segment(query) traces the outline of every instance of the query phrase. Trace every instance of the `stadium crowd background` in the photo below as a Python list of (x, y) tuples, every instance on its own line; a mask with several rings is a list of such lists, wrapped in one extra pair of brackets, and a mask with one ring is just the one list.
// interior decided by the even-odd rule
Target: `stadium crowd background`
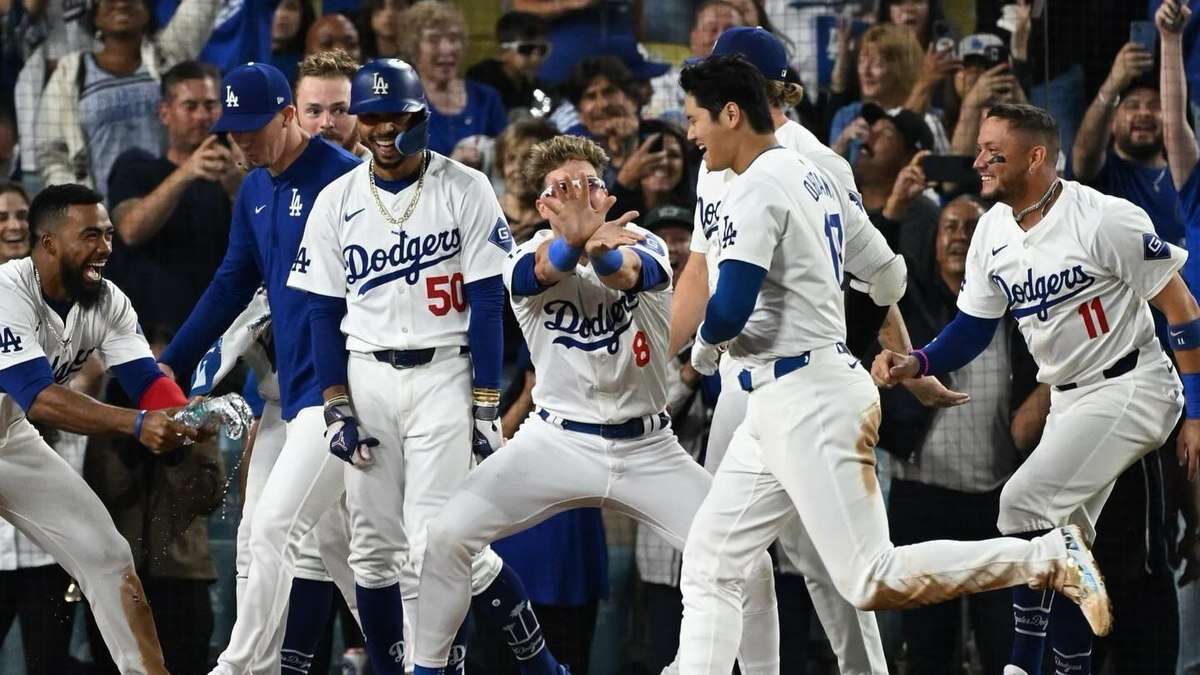
[[(685, 60), (706, 55), (722, 29), (761, 24), (787, 43), (792, 65), (788, 112), (850, 161), (870, 217), (908, 262), (911, 282), (901, 308), (914, 344), (925, 344), (950, 320), (973, 227), (987, 206), (974, 195), (978, 179), (953, 160), (925, 160), (926, 156), (973, 155), (980, 116), (998, 101), (1028, 101), (1051, 110), (1063, 131), (1060, 173), (1146, 208), (1162, 238), (1193, 250), (1184, 278), (1197, 290), (1200, 256), (1200, 193), (1194, 120), (1200, 110), (1200, 17), (1177, 30), (1152, 23), (1162, 0), (615, 0), (324, 0), (0, 0), (0, 262), (29, 254), (28, 200), (41, 186), (64, 182), (88, 183), (104, 194), (118, 234), (107, 274), (129, 294), (152, 344), (162, 349), (202, 292), (225, 251), (232, 198), (245, 171), (236, 148), (207, 132), (221, 111), (220, 73), (246, 61), (269, 61), (310, 89), (295, 92), (303, 126), (355, 149), (354, 121), (345, 111), (352, 69), (371, 57), (401, 57), (418, 68), (432, 105), (431, 148), (488, 173), (518, 243), (543, 226), (518, 166), (532, 143), (563, 132), (593, 136), (615, 160), (605, 180), (622, 211), (633, 209), (669, 243), (676, 275), (688, 261), (699, 156), (686, 139), (677, 75)], [(173, 460), (158, 458), (133, 443), (55, 434), (54, 444), (101, 496), (133, 549), (173, 674), (205, 673), (223, 644), (233, 620), (233, 540), (239, 512), (239, 444), (226, 439)], [(895, 542), (994, 537), (1000, 487), (1037, 443), (1050, 401), (1011, 322), (979, 359), (948, 378), (947, 386), (971, 394), (971, 405), (935, 411), (901, 390), (885, 392), (879, 466)], [(556, 654), (579, 675), (657, 673), (676, 651), (679, 619), (679, 554), (620, 516), (579, 509), (495, 545), (525, 580)], [(1200, 674), (1200, 498), (1172, 460), (1173, 441), (1123, 474), (1099, 523), (1096, 553), (1116, 602), (1116, 630), (1097, 642), (1097, 673)], [(8, 525), (0, 522), (0, 673), (115, 673), (66, 573)], [(894, 673), (1000, 673), (1012, 635), (1008, 592), (879, 617)], [(785, 674), (837, 672), (800, 578), (780, 557), (778, 581)], [(717, 390), (679, 355), (671, 409), (681, 442), (700, 457)], [(511, 316), (506, 331), (505, 433), (510, 436), (530, 410), (534, 373)], [(331, 624), (313, 673), (364, 673), (360, 636), (345, 610)], [(472, 673), (513, 673), (506, 650), (480, 636), (470, 651)], [(98, 396), (115, 397), (103, 373), (90, 368), (74, 384)]]

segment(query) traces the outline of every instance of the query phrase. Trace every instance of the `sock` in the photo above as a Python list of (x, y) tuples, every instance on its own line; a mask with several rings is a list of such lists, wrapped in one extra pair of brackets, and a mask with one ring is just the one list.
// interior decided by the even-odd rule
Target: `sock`
[(1050, 614), (1051, 620), (1050, 640), (1052, 648), (1056, 675), (1091, 675), (1092, 632), (1090, 627), (1078, 606), (1067, 597), (1055, 593), (1052, 601)]
[(356, 597), (361, 621), (366, 641), (366, 649), (373, 672), (379, 675), (405, 675), (404, 666), (405, 647), (403, 639), (403, 616), (402, 599), (399, 582), (389, 586), (376, 589), (368, 589), (356, 584)]
[(520, 577), (505, 563), (499, 575), (485, 590), (472, 599), (472, 610), (478, 614), (479, 620), (490, 628), (502, 631), (523, 675), (560, 675), (559, 664), (545, 644), (543, 633)]
[(443, 668), (434, 668), (416, 665), (414, 667), (413, 675), (445, 675), (447, 669)]
[[(1010, 664), (1022, 668), (1029, 675), (1040, 675), (1043, 659), (1045, 639), (1050, 621), (1050, 613), (1051, 603), (1054, 593), (1051, 589), (1034, 590), (1022, 585), (1013, 587), (1014, 640), (1009, 660)], [(1009, 535), (1024, 539), (1030, 540), (1049, 531), (1049, 529)]]
[(466, 663), (467, 647), (474, 630), (473, 615), (469, 611), (453, 640), (444, 675), (465, 675), (466, 669)]
[(326, 627), (332, 606), (334, 586), (332, 582), (294, 578), (290, 592), (288, 616), (281, 652), (281, 668), (284, 673), (309, 673), (317, 645), (320, 640), (322, 630)]

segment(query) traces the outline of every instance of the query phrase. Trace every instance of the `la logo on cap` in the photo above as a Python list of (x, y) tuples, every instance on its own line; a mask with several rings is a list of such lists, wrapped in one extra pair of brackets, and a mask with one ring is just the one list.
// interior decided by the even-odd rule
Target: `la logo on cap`
[(384, 79), (380, 73), (373, 73), (373, 93), (377, 95), (387, 95), (389, 87), (388, 82)]
[(230, 85), (226, 85), (227, 95), (226, 94), (225, 105), (228, 108), (235, 108), (239, 107), (239, 100), (237, 96)]

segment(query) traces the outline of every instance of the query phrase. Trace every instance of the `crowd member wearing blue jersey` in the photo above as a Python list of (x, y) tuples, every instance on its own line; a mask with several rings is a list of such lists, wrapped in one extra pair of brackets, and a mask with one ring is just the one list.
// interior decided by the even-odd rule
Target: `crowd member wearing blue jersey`
[[(165, 371), (183, 373), (191, 371), (211, 344), (224, 332), (247, 305), (260, 283), (266, 285), (275, 332), (275, 360), (278, 370), (282, 415), (287, 425), (287, 439), (256, 506), (250, 541), (251, 563), (230, 642), (213, 673), (223, 675), (239, 675), (255, 661), (275, 631), (286, 606), (299, 542), (343, 491), (340, 463), (326, 452), (320, 394), (313, 361), (305, 295), (285, 286), (290, 270), (307, 263), (299, 247), (310, 207), (323, 186), (360, 163), (358, 159), (338, 146), (310, 136), (299, 127), (289, 85), (281, 71), (267, 64), (249, 64), (231, 70), (222, 85), (223, 114), (213, 130), (228, 133), (254, 168), (245, 178), (235, 202), (228, 251), (206, 292), (160, 359)], [(307, 611), (292, 600), (292, 611)]]

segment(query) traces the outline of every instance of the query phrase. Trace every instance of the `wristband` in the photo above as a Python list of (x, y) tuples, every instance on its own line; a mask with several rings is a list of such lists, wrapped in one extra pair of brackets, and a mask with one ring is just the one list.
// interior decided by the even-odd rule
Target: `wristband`
[(915, 357), (919, 363), (919, 369), (917, 375), (919, 377), (923, 377), (928, 374), (930, 365), (928, 356), (924, 352), (923, 350), (917, 350), (910, 352), (910, 355)]
[(143, 409), (138, 412), (135, 419), (134, 432), (133, 434), (134, 438), (140, 442), (140, 438), (143, 428), (144, 421), (148, 411)]
[(1185, 418), (1190, 419), (1200, 419), (1200, 373), (1181, 373), (1181, 380), (1183, 385), (1185, 402)]
[(553, 267), (561, 272), (569, 272), (574, 271), (583, 248), (571, 246), (562, 238), (560, 237), (553, 240), (548, 247), (547, 254), (549, 261)]
[(1169, 326), (1169, 338), (1170, 345), (1173, 351), (1179, 351), (1200, 348), (1200, 319), (1196, 319), (1183, 324)]
[(593, 268), (598, 276), (608, 276), (614, 274), (620, 270), (624, 263), (624, 255), (619, 249), (615, 249), (589, 259)]

